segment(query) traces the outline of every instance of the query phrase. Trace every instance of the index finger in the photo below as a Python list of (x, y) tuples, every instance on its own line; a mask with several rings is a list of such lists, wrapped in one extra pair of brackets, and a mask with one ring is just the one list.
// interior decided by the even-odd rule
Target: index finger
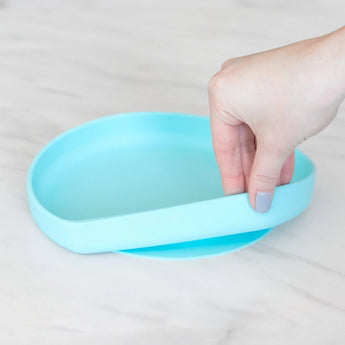
[(217, 162), (220, 170), (224, 192), (227, 195), (240, 193), (244, 192), (245, 186), (245, 181), (242, 166), (240, 144), (239, 125), (230, 125), (221, 120), (215, 113), (213, 109), (211, 111), (211, 127), (213, 146)]

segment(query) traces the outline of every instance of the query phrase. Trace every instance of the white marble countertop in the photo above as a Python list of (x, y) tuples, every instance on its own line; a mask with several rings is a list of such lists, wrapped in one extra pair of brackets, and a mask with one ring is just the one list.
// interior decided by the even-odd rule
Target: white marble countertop
[(344, 25), (344, 0), (316, 1), (249, 0), (237, 1), (138, 1), (55, 0), (51, 1), (0, 0), (0, 344), (71, 344), (162, 345), (189, 344), (208, 345), (295, 344), (332, 345), (345, 343), (345, 242), (344, 181), (345, 157), (344, 136), (345, 130), (344, 105), (335, 121), (321, 134), (302, 145), (302, 149), (315, 160), (318, 172), (314, 198), (308, 210), (296, 219), (277, 228), (262, 241), (243, 251), (212, 258), (181, 262), (140, 259), (117, 254), (79, 255), (67, 251), (56, 245), (37, 228), (30, 215), (26, 193), (26, 174), (32, 160), (41, 147), (63, 131), (92, 119), (115, 113), (145, 110), (162, 110), (208, 115), (206, 86), (209, 78), (225, 59), (266, 49), (325, 33)]

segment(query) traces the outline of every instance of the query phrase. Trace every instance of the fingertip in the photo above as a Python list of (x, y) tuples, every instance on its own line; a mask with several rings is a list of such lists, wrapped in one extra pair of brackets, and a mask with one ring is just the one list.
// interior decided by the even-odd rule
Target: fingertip
[(251, 172), (249, 184), (249, 200), (251, 205), (254, 210), (261, 213), (265, 213), (270, 210), (275, 188), (279, 180), (282, 166), (285, 159), (281, 153), (273, 149), (263, 146), (258, 143), (258, 147), (255, 156), (253, 166)]
[(249, 200), (250, 204), (254, 211), (261, 213), (266, 213), (270, 210), (273, 199), (275, 188), (272, 189), (274, 190), (268, 191), (264, 191), (253, 190), (255, 191), (250, 190), (249, 193)]
[(260, 192), (256, 193), (255, 198), (255, 210), (260, 213), (266, 213), (270, 210), (273, 197), (274, 191), (272, 192)]

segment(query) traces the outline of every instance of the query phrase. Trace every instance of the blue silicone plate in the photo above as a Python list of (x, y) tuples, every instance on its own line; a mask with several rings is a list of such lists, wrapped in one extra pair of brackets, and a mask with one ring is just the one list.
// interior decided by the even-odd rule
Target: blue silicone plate
[(35, 159), (28, 173), (28, 194), (31, 211), (36, 222), (46, 235), (63, 247), (77, 253), (96, 253), (118, 251), (126, 254), (166, 258), (188, 258), (219, 254), (244, 247), (260, 239), (274, 227), (295, 217), (307, 207), (311, 200), (315, 178), (315, 167), (311, 160), (301, 152), (296, 149), (296, 162), (293, 180), (289, 185), (280, 186), (276, 190), (271, 210), (265, 214), (256, 213), (250, 206), (247, 193), (224, 197), (219, 172), (213, 152), (209, 121), (207, 117), (170, 113), (132, 113), (106, 117), (80, 126), (66, 132), (55, 139), (42, 150)]

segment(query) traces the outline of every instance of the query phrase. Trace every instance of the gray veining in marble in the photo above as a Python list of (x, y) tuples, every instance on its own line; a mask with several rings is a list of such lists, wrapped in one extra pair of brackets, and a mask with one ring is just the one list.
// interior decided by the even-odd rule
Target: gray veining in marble
[(30, 163), (41, 147), (63, 131), (90, 120), (114, 113), (144, 110), (163, 110), (208, 115), (207, 81), (225, 59), (266, 49), (325, 33), (344, 25), (344, 0), (316, 1), (250, 0), (130, 1), (52, 0), (44, 1), (0, 0), (0, 344), (51, 345), (73, 344), (160, 345), (221, 345), (286, 344), (345, 345), (345, 215), (344, 210), (345, 128), (344, 105), (335, 121), (322, 133), (301, 146), (317, 163), (318, 173), (314, 198), (308, 210), (298, 218), (277, 228), (262, 241), (247, 249), (228, 255), (186, 262), (156, 261), (113, 254), (86, 256), (73, 254), (52, 243), (35, 225), (29, 213), (26, 194), (26, 174)]

